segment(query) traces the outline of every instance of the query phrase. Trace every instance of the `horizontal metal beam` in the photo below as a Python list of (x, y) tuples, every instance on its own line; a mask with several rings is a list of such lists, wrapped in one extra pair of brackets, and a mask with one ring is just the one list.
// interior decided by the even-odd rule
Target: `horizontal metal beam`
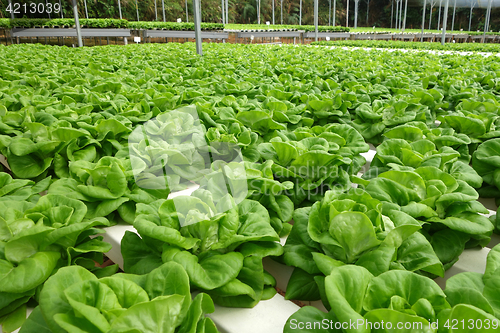
[[(76, 29), (72, 28), (59, 28), (61, 29), (53, 28), (13, 28), (12, 31), (12, 37), (77, 37)], [(82, 37), (130, 37), (130, 29), (105, 29), (85, 28), (81, 28)]]
[[(415, 34), (395, 34), (393, 35), (394, 39), (404, 39), (402, 40), (411, 39), (415, 39)], [(420, 37), (420, 34), (419, 35)]]
[[(454, 36), (454, 34), (452, 34), (446, 33), (445, 36), (445, 38), (453, 38)], [(442, 34), (435, 34), (436, 38), (442, 38)]]
[[(160, 37), (165, 38), (195, 38), (195, 31), (182, 31), (160, 30), (144, 30), (144, 37), (151, 37), (156, 38)], [(205, 39), (228, 39), (230, 33), (226, 32), (221, 32), (201, 31), (201, 37)]]
[[(251, 36), (258, 37), (301, 37), (302, 31), (270, 31), (266, 32), (238, 32), (237, 38), (250, 38)], [(312, 33), (314, 37), (314, 32), (312, 32)]]
[[(327, 37), (334, 38), (349, 38), (351, 34), (348, 32), (318, 32), (318, 38), (323, 38)], [(304, 35), (305, 38), (315, 38), (315, 32), (305, 32)]]
[[(482, 39), (483, 37), (483, 35), (471, 35), (469, 36), (473, 39)], [(493, 35), (488, 35), (488, 34), (484, 37), (487, 39), (494, 39), (499, 36)]]
[(391, 34), (354, 34), (356, 40), (388, 40), (393, 38), (393, 35)]

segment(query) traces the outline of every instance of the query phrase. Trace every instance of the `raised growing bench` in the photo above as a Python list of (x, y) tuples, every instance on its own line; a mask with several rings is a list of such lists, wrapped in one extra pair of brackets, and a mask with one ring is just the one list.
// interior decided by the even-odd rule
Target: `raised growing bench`
[(302, 35), (304, 31), (262, 31), (248, 32), (244, 32), (238, 31), (236, 37), (236, 42), (238, 42), (239, 38), (277, 38), (275, 37), (282, 38), (294, 38), (294, 44), (295, 44), (297, 36), (298, 38), (302, 37)]
[(355, 40), (391, 40), (393, 39), (393, 35), (391, 34), (353, 34)]
[(453, 37), (455, 39), (465, 39), (469, 38), (469, 35), (467, 34), (460, 33), (462, 34), (454, 34)]
[[(76, 37), (76, 28), (13, 28), (11, 32), (13, 37)], [(130, 29), (109, 29), (87, 28), (82, 28), (81, 31), (82, 37), (130, 37)]]
[(408, 33), (409, 34), (405, 33), (402, 34), (400, 33), (396, 34), (393, 34), (393, 38), (395, 39), (408, 40), (415, 40), (416, 35), (417, 36), (420, 37), (420, 34)]
[[(144, 30), (143, 33), (144, 38), (186, 38), (191, 39), (195, 38), (195, 31), (183, 31), (161, 30)], [(204, 39), (219, 39), (226, 40), (229, 36), (229, 32), (206, 31), (202, 31), (200, 36)]]
[[(483, 37), (482, 33), (481, 35), (470, 35), (471, 40), (478, 42), (477, 40), (479, 40), (479, 42), (481, 42), (483, 38)], [(495, 40), (497, 36), (495, 35), (488, 35), (488, 33), (485, 37), (485, 41), (487, 41), (491, 42)]]
[[(77, 38), (76, 28), (13, 28), (11, 31), (11, 37), (16, 38), (19, 45), (19, 38), (23, 37), (28, 38), (36, 38), (43, 37), (41, 38), (54, 37), (61, 38), (68, 37)], [(123, 38), (125, 44), (127, 44), (127, 38), (131, 36), (130, 29), (88, 28), (81, 28), (81, 34), (82, 38), (103, 37), (110, 38), (108, 37)]]
[[(328, 37), (333, 38), (350, 38), (351, 34), (348, 32), (318, 32), (318, 38), (324, 38)], [(305, 32), (304, 34), (304, 38), (315, 38), (315, 32), (313, 31), (309, 31), (311, 32)]]

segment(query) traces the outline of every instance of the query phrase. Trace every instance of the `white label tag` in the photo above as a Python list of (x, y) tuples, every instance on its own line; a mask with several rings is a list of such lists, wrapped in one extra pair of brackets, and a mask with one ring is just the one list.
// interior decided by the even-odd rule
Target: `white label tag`
[(330, 39), (330, 37), (328, 35), (326, 38), (326, 41), (329, 41)]
[(266, 21), (266, 25), (269, 26), (270, 25), (270, 21)]
[(252, 34), (250, 37), (251, 40), (254, 40), (254, 36)]
[(134, 37), (134, 42), (139, 43), (141, 42), (141, 37)]

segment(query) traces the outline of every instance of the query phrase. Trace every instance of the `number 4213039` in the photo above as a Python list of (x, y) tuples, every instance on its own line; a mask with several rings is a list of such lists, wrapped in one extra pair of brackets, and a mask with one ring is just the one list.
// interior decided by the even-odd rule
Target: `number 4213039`
[(60, 13), (61, 7), (59, 3), (54, 4), (50, 3), (36, 3), (30, 2), (32, 3), (26, 3), (22, 4), (18, 3), (10, 3), (6, 9), (7, 12), (17, 14), (25, 14), (29, 13), (34, 14), (43, 14)]

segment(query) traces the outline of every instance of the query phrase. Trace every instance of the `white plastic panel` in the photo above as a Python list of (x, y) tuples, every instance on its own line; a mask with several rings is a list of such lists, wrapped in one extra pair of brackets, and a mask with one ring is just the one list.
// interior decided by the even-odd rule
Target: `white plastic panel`
[(228, 308), (215, 306), (215, 312), (209, 315), (214, 321), (221, 333), (282, 333), (287, 320), (292, 314), (299, 310), (299, 307), (293, 303), (284, 299), (281, 295), (277, 294), (271, 299), (266, 301), (262, 301), (253, 308), (249, 309), (239, 308)]
[(125, 234), (126, 231), (130, 231), (136, 233), (136, 229), (130, 225), (123, 225), (119, 224), (121, 225), (116, 225), (111, 227), (105, 228), (106, 233), (102, 235), (103, 237), (103, 241), (110, 243), (112, 245), (112, 249), (105, 255), (112, 260), (116, 265), (117, 263), (122, 270), (123, 268), (123, 258), (121, 252), (121, 240)]
[(368, 167), (369, 165), (373, 159), (376, 153), (376, 151), (371, 149), (369, 151), (365, 153), (361, 153), (360, 155), (361, 155), (366, 159)]
[(487, 256), (490, 250), (489, 248), (483, 248), (481, 249), (476, 248), (472, 249), (468, 249), (463, 252), (455, 265), (445, 272), (444, 278), (439, 278), (435, 279), (439, 286), (444, 289), (445, 288), (446, 280), (452, 276), (464, 272), (475, 272), (483, 274), (485, 270)]
[(5, 155), (4, 157), (1, 153), (0, 155), (0, 163), (4, 166), (9, 170), (10, 170), (10, 168), (5, 157)]

